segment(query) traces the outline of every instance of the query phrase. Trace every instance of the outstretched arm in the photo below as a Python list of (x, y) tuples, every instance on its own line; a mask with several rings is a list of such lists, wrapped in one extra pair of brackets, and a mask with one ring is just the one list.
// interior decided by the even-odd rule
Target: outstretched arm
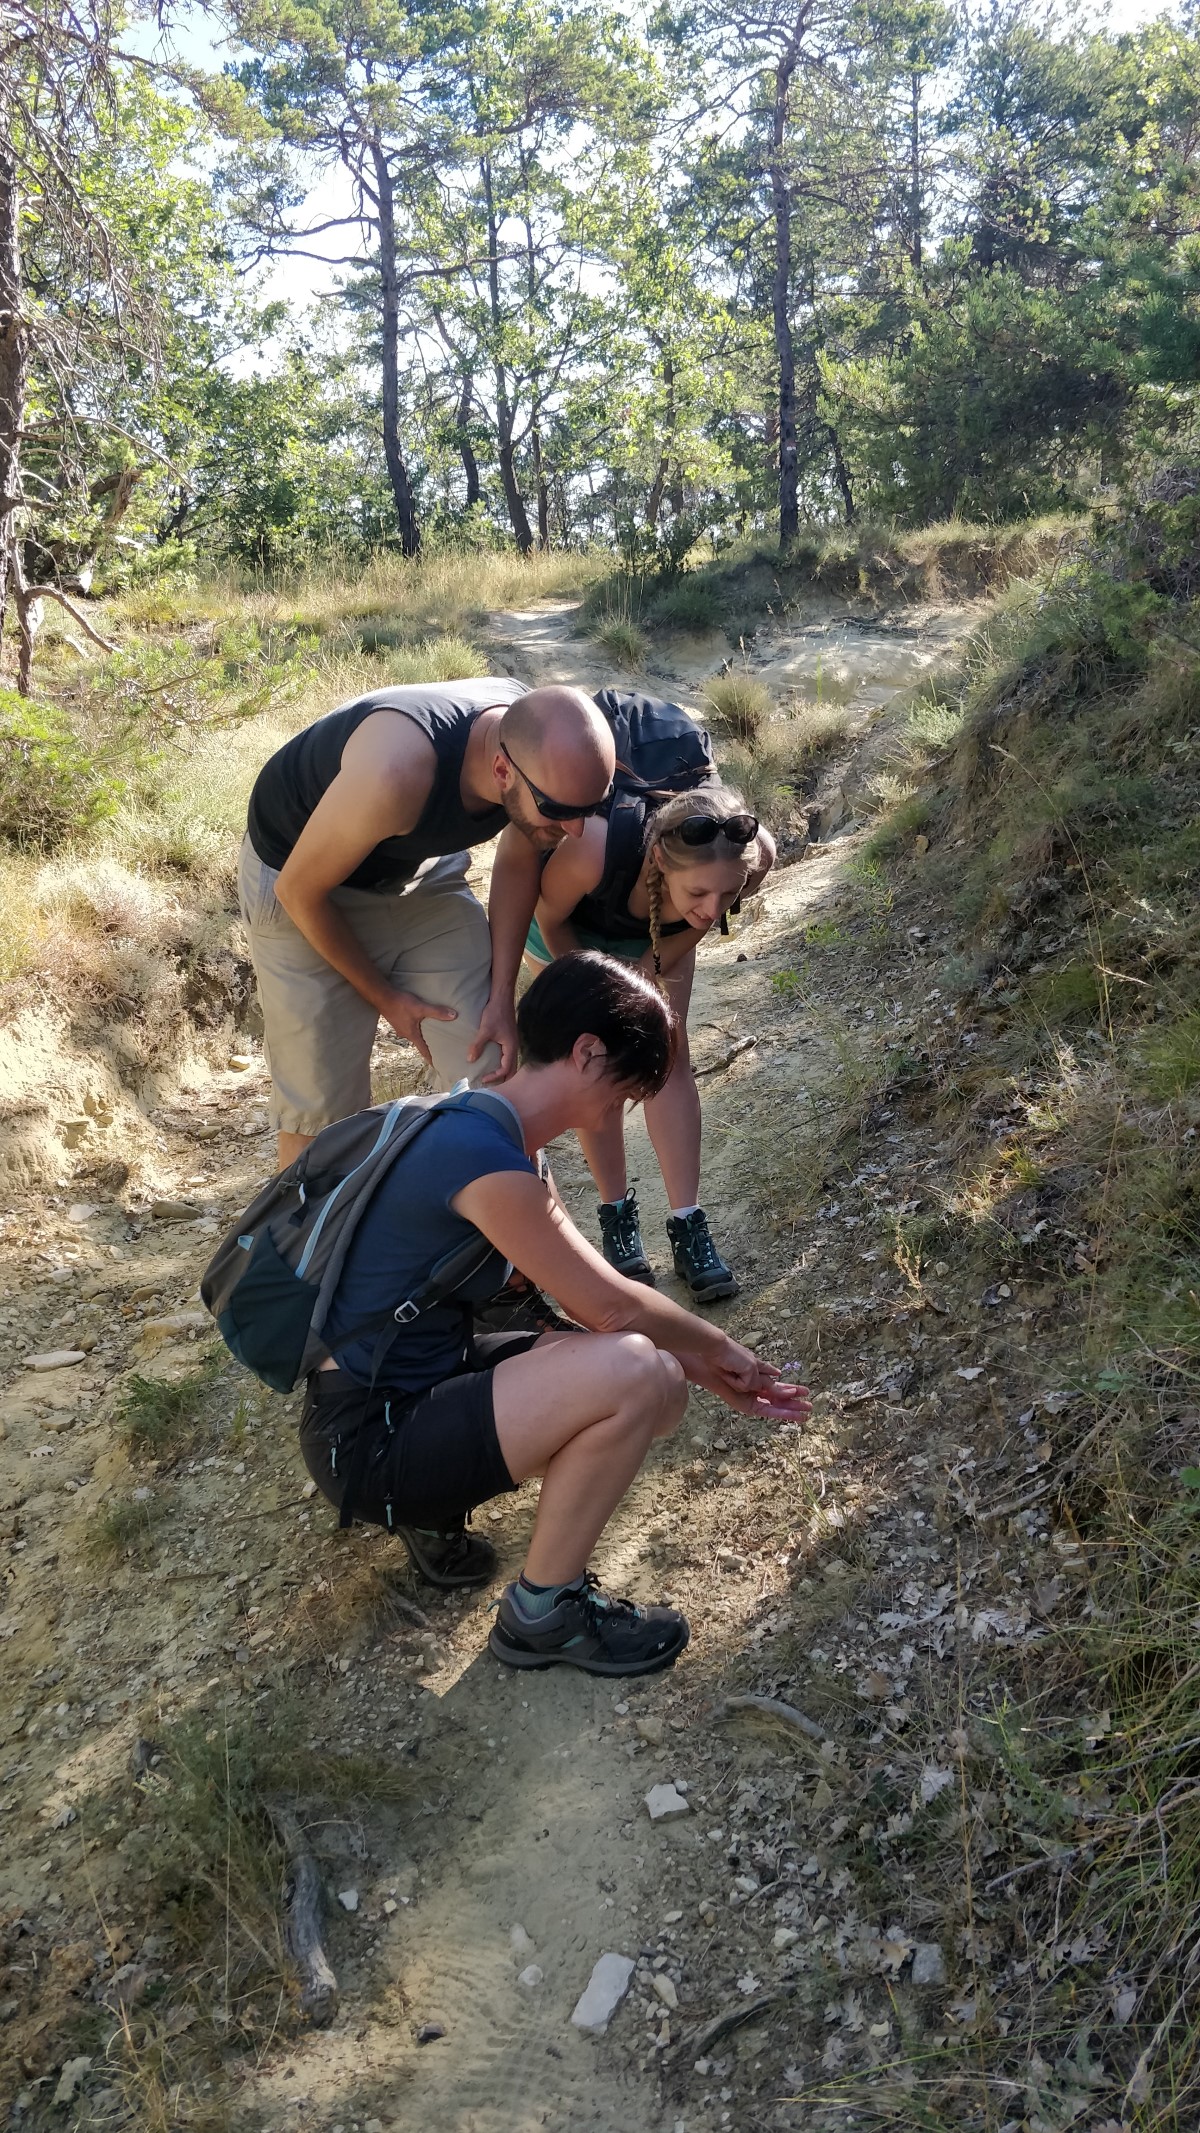
[(580, 945), (571, 917), (582, 898), (596, 888), (603, 876), (608, 825), (604, 818), (591, 818), (585, 823), (581, 836), (564, 838), (548, 858), (543, 869), (537, 912), (538, 924), (547, 947), (554, 958), (578, 949)]
[(543, 855), (509, 822), (499, 837), (493, 864), (488, 906), (491, 941), (491, 977), (489, 998), (482, 1015), (474, 1044), (466, 1055), (469, 1063), (477, 1059), (489, 1042), (495, 1042), (501, 1050), (500, 1067), (484, 1078), (487, 1085), (508, 1079), (518, 1062), (514, 999), (516, 983), (529, 926), (538, 896)]
[(743, 1413), (803, 1420), (810, 1410), (806, 1389), (780, 1383), (779, 1372), (710, 1324), (658, 1294), (619, 1275), (585, 1239), (557, 1200), (552, 1200), (541, 1180), (524, 1172), (500, 1172), (475, 1180), (456, 1195), (451, 1205), (534, 1283), (554, 1296), (566, 1313), (591, 1331), (643, 1333), (676, 1358), (691, 1381), (713, 1392)]

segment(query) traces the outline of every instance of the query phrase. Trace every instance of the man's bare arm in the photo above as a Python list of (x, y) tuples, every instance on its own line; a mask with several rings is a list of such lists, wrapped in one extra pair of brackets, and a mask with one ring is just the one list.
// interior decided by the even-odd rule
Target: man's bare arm
[(490, 1041), (500, 1046), (500, 1067), (484, 1078), (487, 1085), (504, 1080), (514, 1071), (518, 1059), (514, 1002), (515, 988), (529, 925), (538, 897), (543, 855), (510, 823), (500, 834), (493, 864), (488, 909), (491, 938), (491, 989), (474, 1044), (468, 1053), (468, 1063), (477, 1059)]
[(317, 952), (430, 1063), (430, 1056), (419, 1026), (422, 1019), (454, 1019), (454, 1012), (395, 990), (362, 948), (330, 897), (378, 843), (413, 830), (432, 791), (437, 759), (431, 741), (413, 721), (386, 710), (366, 719), (345, 745), (340, 770), (313, 811), (279, 875), (275, 890), (279, 902)]

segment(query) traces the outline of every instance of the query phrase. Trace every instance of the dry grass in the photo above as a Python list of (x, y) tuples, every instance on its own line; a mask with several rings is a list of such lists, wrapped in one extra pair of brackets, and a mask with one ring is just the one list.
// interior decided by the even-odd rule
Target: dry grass
[(763, 724), (750, 738), (728, 741), (719, 751), (723, 771), (730, 783), (740, 790), (755, 813), (772, 829), (787, 828), (814, 787), (816, 770), (844, 742), (848, 718), (842, 710), (827, 704), (802, 703)]

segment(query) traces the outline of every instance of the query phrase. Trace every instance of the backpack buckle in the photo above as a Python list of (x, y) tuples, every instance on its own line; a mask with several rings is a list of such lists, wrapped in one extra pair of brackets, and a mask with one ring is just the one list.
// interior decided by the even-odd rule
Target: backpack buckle
[(413, 1300), (409, 1299), (403, 1302), (395, 1309), (393, 1316), (396, 1323), (401, 1324), (410, 1323), (420, 1315), (419, 1307)]

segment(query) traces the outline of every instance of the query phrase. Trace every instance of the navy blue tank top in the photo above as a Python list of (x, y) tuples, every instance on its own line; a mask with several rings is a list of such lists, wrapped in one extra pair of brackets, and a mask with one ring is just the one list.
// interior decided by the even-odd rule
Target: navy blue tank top
[(463, 806), (460, 788), (462, 766), (472, 727), (484, 708), (505, 707), (526, 692), (525, 685), (508, 677), (382, 688), (330, 712), (294, 736), (266, 762), (254, 786), (249, 803), (248, 832), (253, 849), (265, 864), (281, 870), (320, 799), (338, 774), (346, 742), (367, 717), (386, 709), (411, 719), (428, 736), (437, 757), (433, 785), (418, 822), (410, 833), (381, 840), (346, 879), (345, 886), (373, 889), (412, 880), (424, 862), (491, 840), (504, 828), (508, 817), (500, 804), (474, 815)]

